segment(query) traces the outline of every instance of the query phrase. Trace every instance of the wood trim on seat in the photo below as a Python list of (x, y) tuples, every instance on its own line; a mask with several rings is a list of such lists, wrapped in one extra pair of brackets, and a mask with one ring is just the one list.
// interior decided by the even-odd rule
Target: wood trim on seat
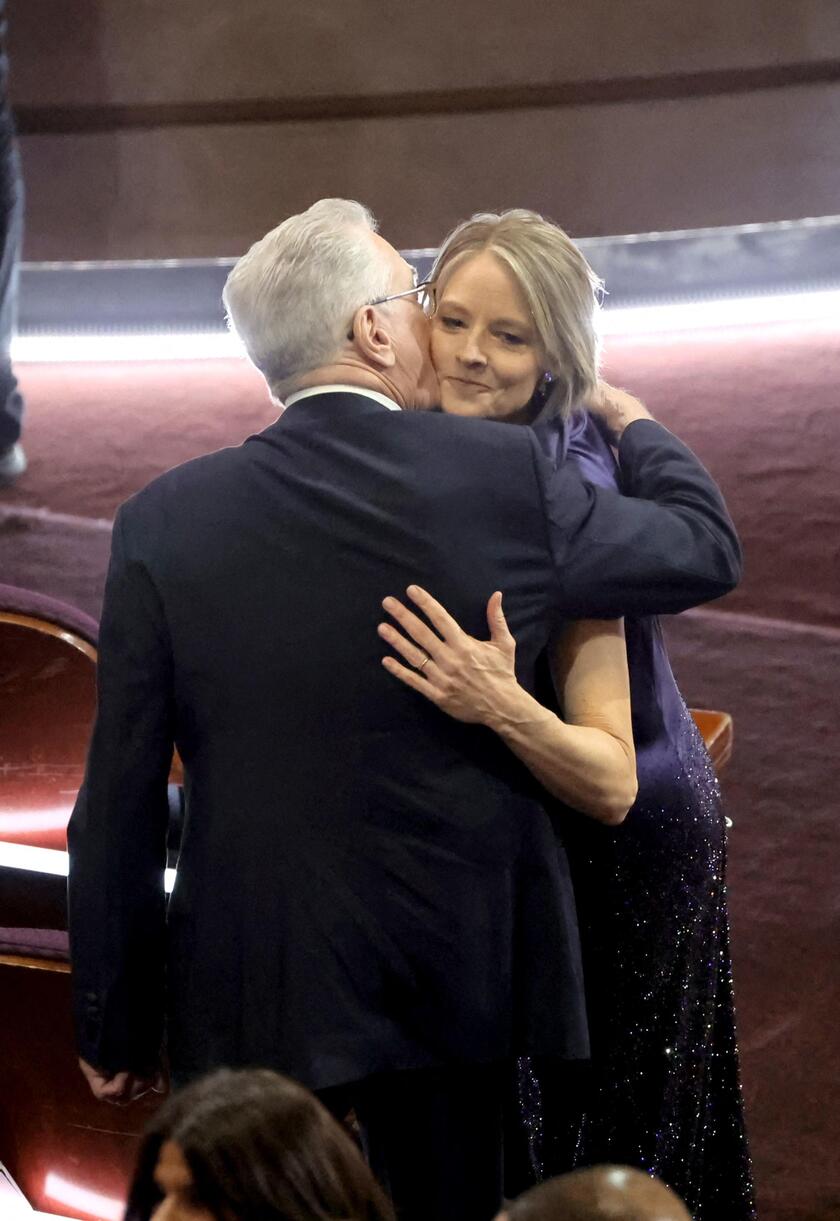
[(97, 648), (73, 632), (49, 620), (0, 610), (0, 622), (28, 628), (60, 639), (80, 651), (95, 663), (97, 659)]
[(42, 958), (25, 955), (18, 955), (5, 953), (0, 955), (0, 966), (8, 966), (29, 969), (35, 969), (60, 973), (69, 974), (71, 970), (69, 962), (53, 959)]
[(731, 714), (721, 711), (698, 709), (690, 709), (693, 718), (703, 738), (713, 764), (718, 772), (729, 762), (732, 754), (734, 734), (733, 720)]

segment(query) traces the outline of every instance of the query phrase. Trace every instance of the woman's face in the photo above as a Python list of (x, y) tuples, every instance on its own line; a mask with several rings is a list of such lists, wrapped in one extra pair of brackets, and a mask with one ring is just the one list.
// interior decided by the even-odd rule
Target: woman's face
[(192, 1174), (180, 1146), (173, 1141), (166, 1141), (161, 1145), (154, 1173), (154, 1179), (164, 1198), (151, 1214), (151, 1221), (217, 1221), (216, 1215), (195, 1198)]
[(441, 405), (446, 412), (460, 415), (526, 421), (525, 409), (544, 370), (544, 353), (524, 296), (511, 270), (491, 251), (483, 251), (464, 260), (441, 283), (431, 327), (431, 354), (440, 381)]

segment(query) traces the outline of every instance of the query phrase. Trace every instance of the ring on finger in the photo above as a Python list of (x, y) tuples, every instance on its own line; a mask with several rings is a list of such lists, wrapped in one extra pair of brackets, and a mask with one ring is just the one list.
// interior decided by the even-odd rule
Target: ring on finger
[(426, 652), (423, 661), (417, 666), (415, 668), (418, 673), (421, 672), (431, 659), (431, 655)]

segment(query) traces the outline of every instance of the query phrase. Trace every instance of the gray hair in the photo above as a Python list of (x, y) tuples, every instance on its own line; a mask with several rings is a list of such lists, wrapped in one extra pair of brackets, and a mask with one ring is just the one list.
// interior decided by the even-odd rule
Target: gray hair
[(545, 357), (545, 371), (552, 377), (535, 401), (535, 420), (558, 415), (566, 418), (578, 402), (594, 391), (598, 379), (600, 344), (596, 326), (602, 282), (565, 232), (533, 211), (515, 208), (501, 213), (479, 213), (455, 228), (441, 246), (430, 277), (437, 291), (461, 261), (488, 250), (505, 263), (521, 288), (536, 328)]
[(254, 365), (262, 372), (273, 396), (281, 400), (299, 377), (329, 362), (339, 351), (358, 308), (387, 294), (391, 286), (392, 271), (366, 236), (377, 231), (377, 222), (369, 210), (358, 202), (339, 199), (322, 199), (300, 214), (288, 218), (253, 245), (231, 270), (222, 295), (231, 328), (237, 333)]

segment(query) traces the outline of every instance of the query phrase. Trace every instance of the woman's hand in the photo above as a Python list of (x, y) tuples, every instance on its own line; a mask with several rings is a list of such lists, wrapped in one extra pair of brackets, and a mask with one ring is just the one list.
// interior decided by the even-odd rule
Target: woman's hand
[(378, 625), (378, 633), (408, 664), (386, 655), (381, 663), (393, 675), (461, 722), (481, 724), (493, 730), (547, 790), (565, 802), (607, 824), (621, 823), (635, 797), (636, 787), (627, 659), (622, 622), (583, 621), (567, 625), (556, 651), (553, 672), (569, 723), (542, 705), (518, 684), (515, 675), (515, 644), (502, 611), (502, 593), (493, 593), (486, 606), (490, 640), (481, 642), (465, 632), (443, 606), (421, 587), (411, 585), (406, 593), (426, 618), (422, 618), (393, 596), (383, 600), (383, 607), (403, 630), (385, 622)]
[(604, 381), (599, 380), (595, 391), (584, 404), (590, 412), (603, 420), (617, 443), (627, 425), (637, 419), (650, 419), (654, 418), (642, 402), (623, 389), (615, 388)]
[(386, 597), (382, 606), (404, 631), (398, 631), (391, 623), (380, 623), (378, 633), (408, 664), (404, 665), (389, 655), (382, 659), (383, 666), (404, 684), (419, 692), (453, 718), (466, 723), (476, 723), (495, 728), (501, 720), (512, 715), (523, 692), (515, 677), (515, 640), (508, 628), (502, 608), (502, 593), (494, 592), (487, 604), (488, 641), (480, 641), (465, 632), (440, 603), (421, 587), (413, 585), (407, 588), (407, 595), (436, 630), (395, 597)]

